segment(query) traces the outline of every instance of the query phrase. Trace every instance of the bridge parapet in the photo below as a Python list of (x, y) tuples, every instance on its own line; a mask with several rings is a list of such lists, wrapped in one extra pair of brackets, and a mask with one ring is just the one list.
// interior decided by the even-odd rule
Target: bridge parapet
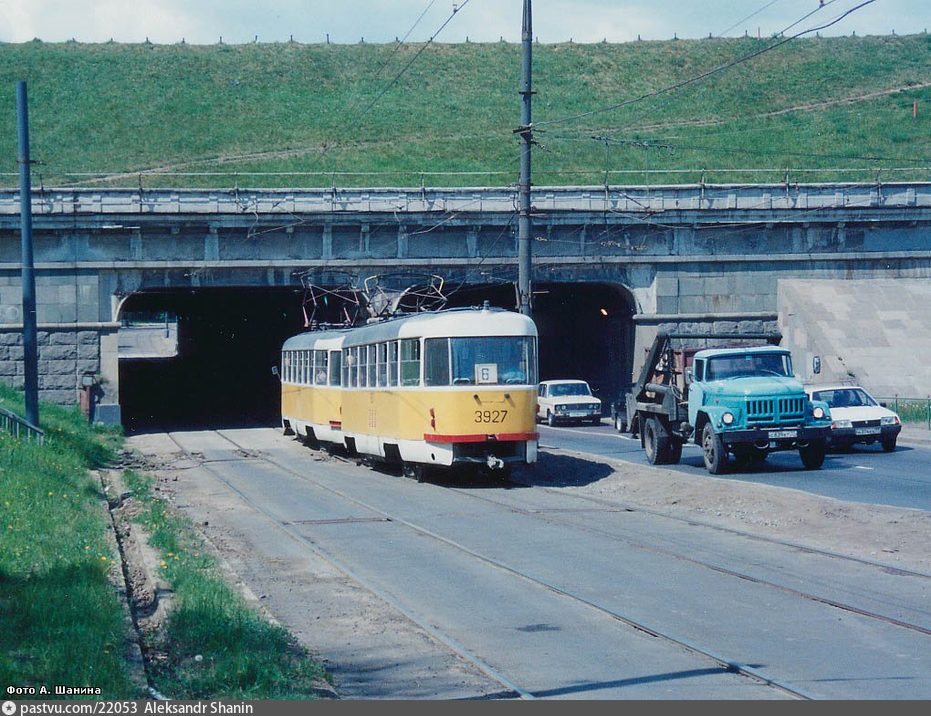
[[(517, 198), (517, 188), (475, 188), (255, 189), (205, 190), (193, 189), (103, 189), (69, 188), (36, 190), (32, 201), (35, 215), (220, 214), (256, 213), (260, 214), (413, 213), (452, 212), (514, 214)], [(818, 209), (931, 208), (931, 182), (925, 183), (885, 183), (729, 185), (698, 185), (607, 187), (588, 186), (538, 187), (532, 193), (532, 205), (538, 212), (592, 212), (607, 211), (639, 214), (672, 211), (808, 211)], [(18, 190), (0, 190), (0, 217), (20, 213)]]

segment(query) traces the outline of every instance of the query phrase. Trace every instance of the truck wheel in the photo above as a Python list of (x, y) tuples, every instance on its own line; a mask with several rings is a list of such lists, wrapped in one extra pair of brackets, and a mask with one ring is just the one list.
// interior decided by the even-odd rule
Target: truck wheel
[(648, 461), (652, 464), (666, 464), (668, 460), (669, 442), (669, 434), (659, 419), (651, 417), (645, 421), (643, 429), (643, 435), (644, 447)]
[(680, 461), (683, 447), (683, 443), (674, 438), (670, 438), (667, 451), (667, 457), (666, 464), (678, 464)]
[(799, 447), (799, 454), (805, 468), (809, 470), (818, 469), (822, 466), (826, 453), (826, 444), (824, 440), (812, 440), (807, 447)]
[(704, 462), (709, 473), (714, 474), (721, 474), (725, 472), (728, 462), (728, 454), (721, 437), (715, 433), (710, 423), (705, 424), (702, 434), (702, 443)]

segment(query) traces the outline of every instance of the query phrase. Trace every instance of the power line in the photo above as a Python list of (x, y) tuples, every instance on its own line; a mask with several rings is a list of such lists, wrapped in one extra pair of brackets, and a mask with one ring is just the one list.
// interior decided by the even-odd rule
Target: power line
[(735, 23), (719, 33), (717, 36), (722, 37), (725, 35), (731, 30), (760, 13), (780, 0), (771, 0), (768, 3)]
[[(658, 96), (669, 93), (681, 88), (698, 82), (723, 71), (773, 50), (803, 35), (822, 30), (832, 26), (857, 10), (877, 0), (865, 0), (825, 24), (807, 29), (793, 35), (781, 39), (766, 47), (719, 66), (693, 77), (663, 88), (601, 108), (558, 119), (542, 121), (536, 123), (537, 128), (574, 121), (627, 106)], [(818, 7), (819, 11), (830, 3), (826, 3)], [(788, 27), (793, 27), (799, 20)]]
[(452, 19), (459, 12), (468, 4), (470, 0), (465, 0), (461, 4), (453, 6), (453, 10), (450, 15), (433, 34), (417, 51), (411, 59), (359, 114), (360, 118), (369, 112), (380, 99), (392, 88), (423, 52), (429, 46)]

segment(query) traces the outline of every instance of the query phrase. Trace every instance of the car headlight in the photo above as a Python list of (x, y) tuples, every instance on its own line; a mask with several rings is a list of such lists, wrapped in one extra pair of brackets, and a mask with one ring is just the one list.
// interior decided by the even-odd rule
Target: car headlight
[(832, 424), (832, 428), (852, 428), (852, 422), (849, 420), (834, 420)]
[(813, 408), (813, 417), (816, 419), (821, 419), (825, 417), (825, 413), (824, 409), (819, 406)]
[(896, 425), (900, 423), (898, 416), (882, 416), (881, 419), (881, 425)]
[(722, 421), (725, 425), (729, 425), (733, 424), (735, 419), (734, 415), (730, 412), (725, 412), (722, 416)]
[(562, 405), (558, 404), (554, 406), (554, 409), (556, 413), (562, 413), (566, 411), (567, 407), (566, 405)]

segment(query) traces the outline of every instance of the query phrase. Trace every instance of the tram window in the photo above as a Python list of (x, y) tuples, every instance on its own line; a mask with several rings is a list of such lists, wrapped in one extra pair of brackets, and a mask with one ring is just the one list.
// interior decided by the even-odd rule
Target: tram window
[(341, 351), (330, 351), (329, 360), (329, 379), (330, 385), (339, 386), (341, 383)]
[(282, 352), (282, 359), (281, 374), (283, 382), (290, 382), (290, 352)]
[(369, 387), (375, 387), (377, 384), (377, 358), (376, 345), (368, 345), (368, 356), (367, 369), (368, 380), (367, 382)]
[(434, 386), (450, 384), (449, 361), (449, 338), (429, 338), (425, 340), (424, 353), (424, 384)]
[(358, 363), (359, 359), (358, 352), (358, 347), (354, 347), (347, 350), (348, 381), (347, 384), (350, 387), (358, 387)]
[(312, 351), (302, 351), (301, 371), (300, 382), (307, 385), (311, 384), (310, 375), (311, 373)]
[(419, 339), (404, 339), (400, 341), (400, 367), (401, 385), (408, 386), (418, 385), (420, 381), (420, 344)]
[(393, 341), (388, 344), (388, 386), (398, 386), (398, 341)]
[(522, 336), (502, 337), (474, 337), (450, 339), (453, 384), (463, 384), (487, 382), (502, 384), (536, 384), (536, 368), (535, 345), (532, 337)]
[(377, 345), (377, 384), (379, 387), (383, 387), (387, 386), (387, 343), (381, 343)]
[(361, 346), (357, 348), (358, 354), (358, 363), (359, 367), (358, 372), (358, 383), (359, 387), (365, 387), (368, 385), (367, 380), (368, 358), (368, 346)]
[(317, 385), (326, 385), (328, 372), (328, 352), (325, 350), (316, 350), (314, 353), (314, 364), (313, 368), (314, 374), (313, 384)]

